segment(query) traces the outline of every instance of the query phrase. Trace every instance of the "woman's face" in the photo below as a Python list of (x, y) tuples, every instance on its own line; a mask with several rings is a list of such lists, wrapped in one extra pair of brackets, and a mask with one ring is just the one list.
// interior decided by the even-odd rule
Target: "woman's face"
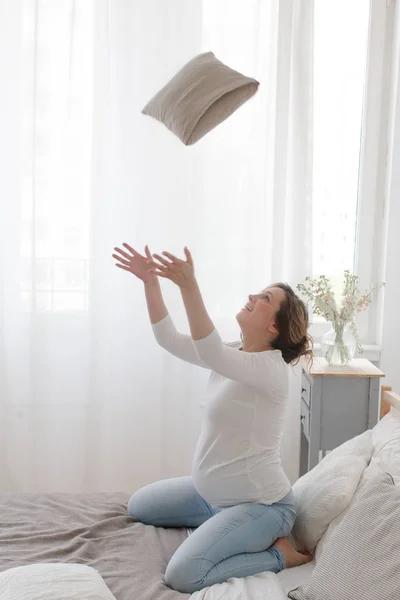
[(285, 291), (278, 287), (271, 286), (264, 289), (261, 293), (254, 295), (249, 295), (247, 304), (241, 310), (236, 317), (242, 331), (249, 332), (253, 330), (270, 332), (271, 336), (276, 336), (278, 332), (276, 324), (276, 315), (279, 310), (281, 303), (285, 298)]

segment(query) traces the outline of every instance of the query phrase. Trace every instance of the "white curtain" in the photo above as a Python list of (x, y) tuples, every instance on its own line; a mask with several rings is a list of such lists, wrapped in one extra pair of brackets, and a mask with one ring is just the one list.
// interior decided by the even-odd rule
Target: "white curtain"
[[(279, 279), (294, 285), (311, 271), (312, 73), (312, 0), (144, 0), (0, 0), (0, 131), (1, 186), (0, 327), (0, 490), (30, 491), (132, 491), (151, 481), (188, 473), (199, 427), (199, 408), (208, 373), (169, 356), (155, 344), (149, 324), (141, 281), (113, 267), (112, 248), (126, 241), (141, 251), (147, 242), (153, 252), (167, 250), (180, 254), (185, 244), (192, 252), (200, 285), (211, 317), (226, 340), (239, 338), (235, 316), (249, 294)], [(255, 97), (195, 146), (185, 147), (158, 123), (140, 113), (145, 103), (188, 59), (205, 50), (262, 83)], [(285, 469), (293, 480), (297, 472), (298, 403), (295, 380), (282, 452)], [(168, 282), (162, 282), (166, 302), (179, 330), (189, 331), (178, 289)]]

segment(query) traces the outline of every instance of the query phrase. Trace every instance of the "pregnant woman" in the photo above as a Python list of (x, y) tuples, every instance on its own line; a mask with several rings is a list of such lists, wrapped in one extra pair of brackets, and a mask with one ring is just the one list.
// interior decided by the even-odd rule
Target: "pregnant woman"
[[(166, 584), (177, 591), (190, 593), (234, 577), (244, 577), (265, 571), (276, 572), (308, 562), (312, 557), (295, 551), (286, 538), (292, 530), (296, 514), (296, 506), (290, 483), (283, 470), (280, 457), (280, 446), (288, 401), (288, 365), (304, 355), (311, 356), (307, 308), (288, 285), (276, 284), (248, 297), (248, 302), (236, 317), (241, 330), (242, 342), (227, 345), (223, 343), (207, 312), (195, 276), (191, 253), (185, 248), (186, 261), (166, 252), (152, 256), (146, 245), (145, 257), (125, 243), (122, 248), (115, 248), (116, 266), (134, 274), (143, 281), (150, 319), (156, 339), (161, 346), (177, 357), (211, 371), (205, 412), (193, 462), (191, 476), (169, 479), (148, 485), (133, 494), (128, 505), (128, 514), (145, 524), (164, 527), (192, 527), (196, 529), (178, 549), (169, 562), (165, 575)], [(191, 336), (178, 333), (164, 304), (159, 281), (159, 277), (168, 279), (179, 286), (190, 326)]]

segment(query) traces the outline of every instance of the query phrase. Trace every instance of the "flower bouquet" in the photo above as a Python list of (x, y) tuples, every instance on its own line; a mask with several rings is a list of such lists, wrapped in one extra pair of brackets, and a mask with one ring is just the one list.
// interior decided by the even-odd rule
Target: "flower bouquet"
[(331, 323), (331, 329), (321, 338), (321, 345), (324, 356), (329, 363), (335, 365), (345, 365), (352, 359), (356, 351), (362, 353), (363, 349), (360, 343), (355, 320), (356, 314), (367, 309), (372, 300), (372, 295), (385, 285), (382, 281), (369, 291), (361, 293), (358, 287), (358, 277), (345, 270), (344, 275), (344, 282), (341, 306), (337, 305), (336, 299), (329, 279), (324, 275), (315, 278), (307, 277), (304, 283), (299, 284), (297, 288), (313, 305), (314, 313), (323, 317)]

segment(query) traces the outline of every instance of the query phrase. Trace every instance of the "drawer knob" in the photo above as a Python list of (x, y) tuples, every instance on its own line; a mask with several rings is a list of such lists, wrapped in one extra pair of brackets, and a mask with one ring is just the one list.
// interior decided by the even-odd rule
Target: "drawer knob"
[(305, 415), (301, 415), (300, 420), (303, 421), (301, 420), (305, 419)]

